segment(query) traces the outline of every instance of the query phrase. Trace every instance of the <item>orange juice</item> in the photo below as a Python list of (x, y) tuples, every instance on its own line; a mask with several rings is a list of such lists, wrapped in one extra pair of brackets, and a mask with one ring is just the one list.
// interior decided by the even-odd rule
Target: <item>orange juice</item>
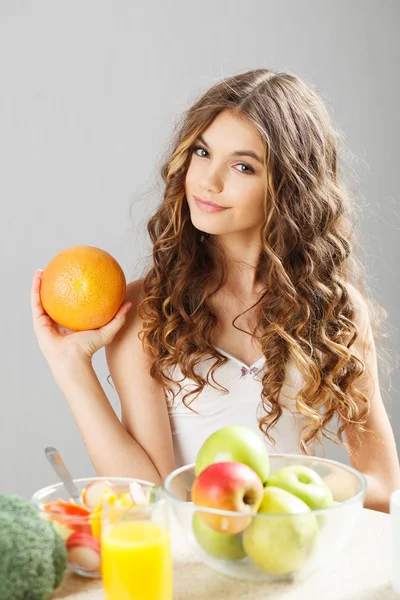
[(101, 538), (102, 566), (102, 575), (104, 588), (107, 600), (172, 600), (172, 563), (169, 537), (167, 529), (152, 521), (131, 521), (129, 522), (119, 522), (104, 528)]

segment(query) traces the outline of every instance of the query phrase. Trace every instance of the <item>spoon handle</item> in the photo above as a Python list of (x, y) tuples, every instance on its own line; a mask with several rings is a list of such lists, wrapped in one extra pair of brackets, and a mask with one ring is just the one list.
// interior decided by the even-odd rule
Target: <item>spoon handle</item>
[(80, 504), (80, 497), (79, 493), (67, 468), (59, 452), (56, 448), (52, 447), (45, 447), (45, 455), (53, 469), (64, 484), (70, 496), (75, 503)]

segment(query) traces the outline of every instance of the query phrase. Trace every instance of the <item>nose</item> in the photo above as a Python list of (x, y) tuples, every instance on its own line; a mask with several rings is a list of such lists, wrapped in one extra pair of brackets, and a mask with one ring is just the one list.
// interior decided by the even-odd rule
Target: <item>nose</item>
[(199, 186), (208, 193), (219, 193), (223, 188), (223, 180), (221, 176), (215, 168), (214, 170), (211, 166), (207, 166), (207, 168), (203, 170), (202, 175), (199, 182)]

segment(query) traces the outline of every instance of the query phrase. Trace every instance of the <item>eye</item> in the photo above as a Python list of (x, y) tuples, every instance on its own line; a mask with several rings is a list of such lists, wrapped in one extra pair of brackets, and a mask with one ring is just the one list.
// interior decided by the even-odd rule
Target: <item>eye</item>
[(246, 169), (249, 169), (246, 171), (240, 171), (245, 174), (254, 173), (254, 169), (248, 165), (244, 163), (240, 163), (240, 164), (236, 166), (242, 166)]
[(198, 149), (199, 150), (200, 150), (206, 153), (207, 155), (208, 153), (203, 147), (199, 146), (194, 146), (192, 149), (192, 153), (196, 153)]
[[(253, 168), (245, 163), (239, 163), (239, 164), (235, 166), (240, 166), (245, 168), (247, 170), (240, 170), (239, 172), (243, 173), (244, 174), (252, 174), (255, 172)], [(208, 155), (209, 153), (204, 147), (197, 145), (193, 147), (192, 148), (191, 153), (194, 154), (198, 152), (196, 151), (201, 151), (206, 153)], [(202, 156), (198, 154), (195, 154), (201, 158), (205, 158), (204, 154), (203, 156)]]

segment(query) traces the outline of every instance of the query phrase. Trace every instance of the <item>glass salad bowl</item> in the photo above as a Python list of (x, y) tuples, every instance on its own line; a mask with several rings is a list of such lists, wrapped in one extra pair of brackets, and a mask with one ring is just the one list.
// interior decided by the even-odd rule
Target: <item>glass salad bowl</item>
[[(264, 496), (270, 499), (253, 514), (200, 506), (192, 501), (191, 490), (196, 477), (194, 464), (184, 466), (173, 471), (165, 478), (163, 486), (169, 503), (179, 524), (186, 542), (203, 562), (218, 571), (233, 577), (254, 580), (268, 580), (291, 579), (329, 562), (331, 556), (339, 551), (348, 543), (363, 506), (366, 490), (366, 480), (363, 474), (350, 466), (331, 460), (312, 456), (289, 454), (269, 455), (270, 467), (269, 478), (264, 487)], [(309, 508), (313, 503), (313, 497), (307, 506), (296, 501), (304, 492), (301, 475), (304, 467), (314, 470), (330, 491), (330, 505), (324, 508)], [(271, 480), (272, 475), (283, 468), (294, 465), (298, 472), (295, 493), (280, 489), (275, 484), (280, 481), (278, 474)]]
[(120, 509), (141, 506), (148, 504), (152, 491), (156, 486), (152, 483), (139, 479), (116, 477), (92, 477), (88, 478), (73, 479), (80, 496), (80, 504), (74, 503), (62, 482), (40, 489), (32, 495), (31, 501), (40, 512), (41, 517), (50, 520), (53, 525), (65, 542), (68, 554), (68, 568), (75, 573), (85, 577), (96, 578), (101, 578), (101, 549), (102, 509), (103, 501), (115, 502)]

